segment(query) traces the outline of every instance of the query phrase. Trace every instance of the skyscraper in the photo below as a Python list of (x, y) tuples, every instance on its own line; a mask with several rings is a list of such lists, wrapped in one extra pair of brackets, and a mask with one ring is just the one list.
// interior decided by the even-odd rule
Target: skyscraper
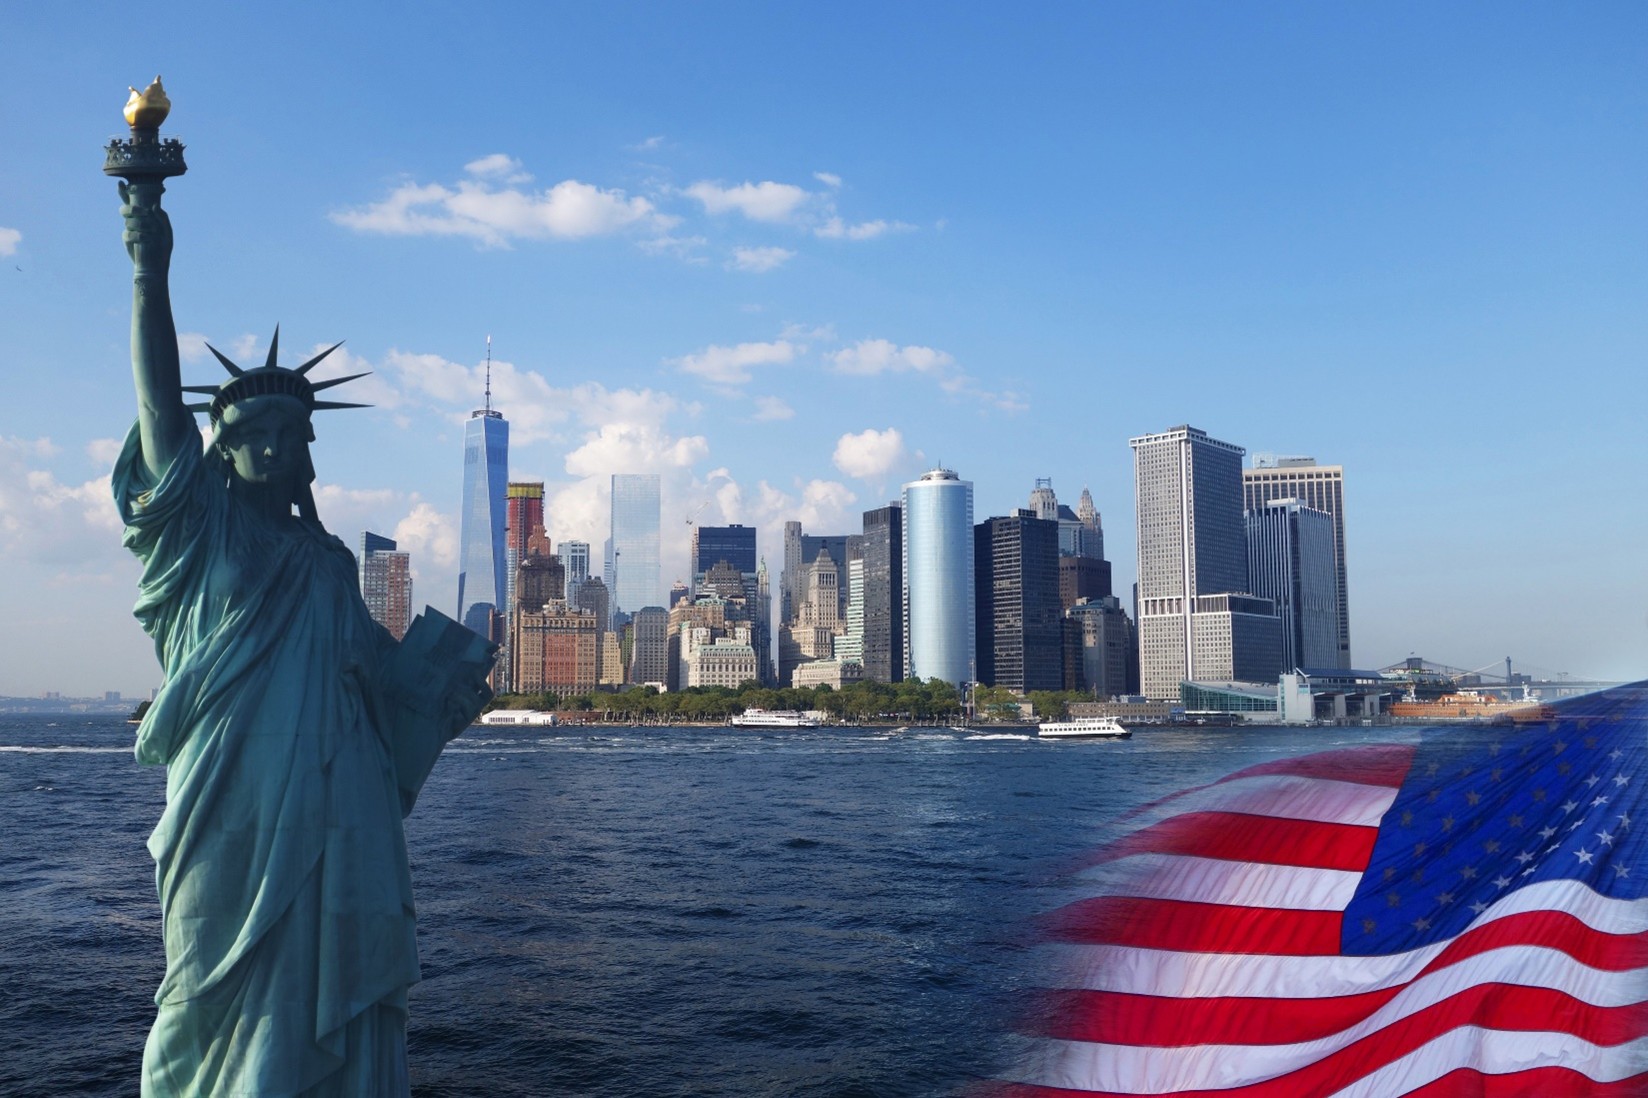
[(901, 504), (892, 503), (863, 513), (863, 656), (864, 678), (879, 682), (897, 682), (904, 677), (903, 609), (903, 512)]
[(612, 578), (611, 587), (612, 610), (630, 612), (646, 606), (661, 605), (660, 476), (650, 474), (613, 474), (611, 480), (611, 509), (610, 530)]
[(466, 424), (464, 440), (464, 476), (461, 506), (458, 590), (458, 621), (494, 641), (502, 641), (501, 628), (508, 584), (505, 543), (508, 423), (490, 404), (490, 341), (489, 337), (487, 385), (484, 408), (474, 411)]
[(1075, 650), (1066, 657), (1074, 655), (1080, 671), (1080, 680), (1077, 686), (1066, 688), (1086, 690), (1101, 698), (1134, 693), (1131, 674), (1136, 648), (1132, 623), (1116, 598), (1106, 597), (1096, 600), (1085, 600), (1069, 608), (1066, 619), (1076, 624)]
[(975, 631), (973, 514), (972, 483), (963, 481), (951, 470), (936, 468), (903, 487), (903, 616), (905, 676), (923, 680), (934, 678), (957, 684), (975, 679)]
[(590, 574), (591, 550), (588, 542), (573, 540), (561, 542), (560, 556), (566, 572), (566, 583), (569, 591), (576, 584), (583, 582)]
[(371, 532), (362, 532), (358, 564), (361, 593), (372, 618), (387, 629), (396, 640), (402, 640), (411, 622), (412, 584), (409, 568), (409, 553), (397, 550), (397, 541)]
[(543, 512), (544, 482), (508, 482), (506, 489), (505, 553), (506, 583), (503, 610), (506, 617), (515, 610), (517, 571), (527, 552), (528, 543), (535, 533), (542, 534), (544, 516)]
[(1161, 701), (1179, 698), (1181, 682), (1189, 680), (1273, 681), (1280, 658), (1280, 630), (1271, 602), (1248, 595), (1247, 543), (1241, 505), (1242, 448), (1185, 425), (1160, 433), (1133, 438), (1138, 536), (1138, 619), (1142, 694)]
[(650, 606), (637, 609), (632, 616), (632, 652), (628, 678), (633, 683), (667, 685), (668, 675), (667, 612), (663, 607)]
[(696, 594), (709, 569), (719, 562), (727, 562), (738, 572), (753, 577), (757, 567), (756, 528), (734, 524), (726, 527), (694, 526), (692, 532), (691, 557), (692, 580)]
[(1335, 574), (1334, 525), (1332, 516), (1291, 499), (1273, 501), (1245, 513), (1250, 565), (1250, 591), (1275, 602), (1282, 624), (1281, 674), (1301, 669), (1330, 669), (1339, 667), (1337, 587)]
[[(784, 524), (784, 569), (780, 577), (780, 619), (782, 624), (793, 624), (797, 619), (798, 610), (809, 570), (813, 567), (820, 551), (825, 552), (838, 569), (844, 569), (848, 559), (847, 542), (852, 535), (805, 535), (800, 522), (791, 520)], [(844, 603), (837, 610), (844, 615), (845, 609)]]
[(1013, 516), (990, 518), (974, 527), (977, 681), (1018, 691), (1062, 689), (1063, 680), (1061, 621), (1058, 566), (1059, 528), (1056, 518), (1039, 518), (1034, 510), (1020, 510)]
[(1344, 523), (1343, 468), (1338, 465), (1318, 465), (1312, 457), (1281, 457), (1265, 454), (1255, 456), (1254, 467), (1243, 471), (1244, 507), (1248, 510), (1257, 510), (1273, 499), (1299, 499), (1304, 505), (1332, 516), (1335, 559), (1334, 563), (1337, 607), (1337, 663), (1328, 665), (1346, 669), (1352, 667), (1348, 620), (1348, 593)]

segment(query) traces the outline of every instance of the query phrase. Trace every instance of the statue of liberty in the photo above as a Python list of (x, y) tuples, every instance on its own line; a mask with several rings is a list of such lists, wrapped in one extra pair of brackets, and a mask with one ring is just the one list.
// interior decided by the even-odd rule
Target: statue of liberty
[[(311, 489), (312, 413), (348, 405), (315, 399), (316, 393), (342, 381), (312, 382), (306, 374), (329, 350), (290, 370), (277, 365), (278, 329), (263, 367), (244, 369), (212, 349), (230, 376), (220, 385), (183, 387), (168, 284), (173, 233), (160, 203), (164, 175), (181, 174), (181, 146), (173, 138), (175, 168), (144, 172), (160, 122), (139, 103), (131, 142), (113, 142), (106, 171), (121, 175), (126, 247), (134, 266), (132, 356), (138, 414), (116, 465), (113, 484), (127, 546), (143, 564), (135, 614), (156, 645), (166, 681), (138, 731), (137, 759), (167, 768), (166, 807), (148, 843), (156, 864), (167, 964), (143, 1061), (144, 1096), (405, 1096), (409, 1091), (405, 1042), (408, 988), (419, 979), (413, 899), (402, 821), (441, 749), (485, 705), (492, 646), (428, 610), (399, 645), (366, 612), (351, 552), (319, 523)], [(212, 437), (203, 448), (193, 413), (206, 412)], [(209, 401), (186, 406), (184, 392), (207, 393)], [(143, 96), (164, 98), (157, 81)]]

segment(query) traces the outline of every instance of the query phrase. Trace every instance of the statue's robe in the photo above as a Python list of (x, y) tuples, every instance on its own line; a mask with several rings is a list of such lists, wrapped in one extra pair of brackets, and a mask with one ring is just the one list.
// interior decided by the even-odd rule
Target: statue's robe
[(163, 918), (167, 967), (143, 1061), (144, 1096), (405, 1096), (406, 993), (419, 978), (413, 904), (402, 819), (379, 682), (394, 641), (370, 618), (360, 596), (354, 558), (338, 539), (301, 519), (270, 520), (237, 500), (215, 455), (187, 446), (156, 483), (147, 471), (135, 426), (114, 469), (114, 487), (128, 546), (144, 566), (135, 613), (156, 644), (166, 681), (138, 732), (137, 759), (167, 767), (166, 808), (150, 839)]

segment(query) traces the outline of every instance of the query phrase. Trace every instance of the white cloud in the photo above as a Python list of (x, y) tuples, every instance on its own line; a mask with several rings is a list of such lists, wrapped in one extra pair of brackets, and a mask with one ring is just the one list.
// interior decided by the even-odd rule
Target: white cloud
[(758, 273), (763, 273), (777, 268), (792, 258), (797, 253), (781, 247), (770, 246), (766, 247), (735, 247), (730, 266), (734, 269)]
[(664, 144), (665, 139), (663, 135), (654, 135), (646, 138), (630, 147), (632, 151), (650, 151), (658, 149)]
[(831, 343), (836, 341), (837, 336), (834, 324), (827, 324), (810, 326), (796, 323), (787, 323), (781, 331), (780, 339)]
[(565, 468), (569, 474), (580, 477), (603, 476), (619, 471), (654, 471), (662, 467), (686, 468), (709, 455), (709, 443), (703, 436), (675, 437), (654, 426), (634, 423), (607, 423), (601, 425), (583, 444), (566, 455)]
[(105, 564), (119, 558), (119, 522), (107, 473), (76, 484), (65, 482), (46, 464), (62, 451), (47, 438), (28, 439), (0, 436), (0, 551), (18, 561), (79, 570), (93, 562)]
[(6, 227), (0, 227), (0, 257), (11, 256), (15, 254), (22, 240), (22, 233), (18, 230)]
[(832, 189), (837, 189), (841, 187), (842, 183), (842, 179), (838, 174), (820, 171), (813, 173), (814, 178)]
[(708, 239), (702, 235), (680, 236), (662, 234), (654, 238), (640, 241), (636, 245), (644, 252), (651, 255), (672, 255), (679, 259), (689, 262), (702, 263), (707, 261), (695, 254), (696, 250), (708, 244)]
[(478, 177), (496, 178), (512, 184), (529, 182), (533, 177), (524, 171), (520, 161), (503, 153), (495, 153), (467, 163), (464, 167), (465, 172)]
[(760, 396), (755, 398), (757, 409), (754, 419), (758, 421), (781, 421), (793, 418), (796, 414), (793, 408), (781, 398), (774, 396)]
[(201, 333), (189, 331), (181, 331), (176, 334), (180, 358), (185, 362), (193, 363), (207, 359), (210, 355), (207, 347), (208, 337)]
[[(494, 405), (508, 408), (512, 441), (522, 445), (557, 435), (558, 429), (570, 419), (571, 391), (553, 388), (540, 373), (520, 369), (507, 360), (494, 359), (490, 372)], [(402, 388), (429, 398), (450, 415), (462, 418), (481, 404), (486, 384), (486, 367), (481, 361), (467, 367), (432, 354), (415, 354), (392, 349), (384, 358), (383, 368)]]
[(853, 375), (868, 376), (889, 372), (915, 371), (921, 373), (939, 373), (955, 365), (955, 359), (946, 352), (919, 345), (899, 346), (885, 339), (867, 339), (826, 356), (839, 372)]
[(843, 434), (834, 449), (833, 463), (846, 475), (862, 479), (882, 477), (905, 456), (903, 436), (895, 427), (882, 431), (869, 429), (857, 434)]
[(515, 239), (576, 239), (612, 233), (640, 224), (665, 229), (675, 220), (661, 216), (649, 200), (568, 178), (543, 191), (523, 190), (520, 185), (530, 180), (518, 161), (500, 152), (469, 163), (465, 170), (471, 176), (452, 185), (405, 183), (395, 188), (384, 200), (358, 208), (336, 211), (330, 216), (334, 222), (357, 231), (394, 235), (440, 235), (469, 237), (486, 246), (506, 247)]
[(1027, 410), (1028, 405), (1019, 394), (1009, 391), (996, 392), (981, 387), (974, 378), (960, 370), (953, 356), (944, 351), (921, 345), (900, 346), (890, 341), (878, 338), (861, 340), (851, 346), (826, 354), (825, 358), (837, 372), (857, 376), (872, 376), (894, 373), (912, 373), (929, 378), (945, 392), (954, 396), (977, 400), (999, 410), (1015, 413)]
[(914, 231), (915, 226), (901, 221), (888, 221), (884, 219), (877, 219), (850, 225), (838, 216), (831, 216), (814, 230), (815, 236), (831, 239), (866, 240), (875, 238), (890, 232)]
[(751, 342), (730, 346), (711, 345), (699, 352), (665, 362), (716, 384), (733, 385), (749, 382), (753, 367), (788, 363), (806, 349), (786, 340), (771, 342)]
[(732, 187), (725, 187), (709, 181), (701, 181), (690, 186), (683, 192), (700, 202), (707, 213), (718, 214), (735, 211), (752, 220), (767, 222), (782, 222), (790, 220), (810, 197), (809, 192), (795, 185), (766, 181), (759, 183), (746, 182)]
[(93, 439), (85, 445), (85, 454), (97, 466), (112, 468), (123, 447), (123, 440), (114, 438)]
[(456, 519), (439, 511), (427, 502), (417, 502), (408, 514), (397, 522), (390, 536), (397, 542), (398, 548), (410, 552), (414, 571), (423, 563), (428, 562), (443, 570), (455, 569), (458, 559), (458, 533)]

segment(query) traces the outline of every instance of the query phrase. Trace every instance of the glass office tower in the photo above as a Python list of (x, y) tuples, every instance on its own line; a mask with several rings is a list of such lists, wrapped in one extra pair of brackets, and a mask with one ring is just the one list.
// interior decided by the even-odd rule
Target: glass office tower
[(610, 528), (613, 612), (631, 613), (644, 607), (661, 605), (660, 478), (658, 474), (614, 474), (611, 479), (611, 523)]
[(566, 587), (569, 592), (576, 584), (581, 583), (590, 576), (591, 548), (588, 542), (573, 540), (561, 542), (559, 554), (566, 571)]
[(701, 588), (707, 574), (716, 563), (724, 561), (752, 581), (757, 567), (756, 528), (734, 524), (726, 527), (694, 526), (692, 534), (691, 562), (692, 580), (695, 590)]
[(960, 481), (956, 473), (940, 467), (903, 486), (903, 606), (904, 660), (907, 678), (924, 680), (934, 678), (957, 684), (974, 680), (976, 672), (974, 645), (975, 633), (973, 510), (972, 483)]
[(1242, 447), (1212, 438), (1194, 426), (1182, 425), (1163, 432), (1133, 438), (1137, 524), (1137, 601), (1142, 694), (1154, 700), (1178, 700), (1182, 681), (1273, 682), (1280, 662), (1281, 634), (1273, 603), (1249, 593), (1247, 539), (1242, 507)]
[(507, 587), (506, 549), (505, 544), (508, 426), (502, 414), (490, 408), (474, 411), (466, 425), (464, 443), (464, 479), (461, 505), (458, 592), (458, 621), (476, 632), (498, 641), (492, 617), (503, 613)]

